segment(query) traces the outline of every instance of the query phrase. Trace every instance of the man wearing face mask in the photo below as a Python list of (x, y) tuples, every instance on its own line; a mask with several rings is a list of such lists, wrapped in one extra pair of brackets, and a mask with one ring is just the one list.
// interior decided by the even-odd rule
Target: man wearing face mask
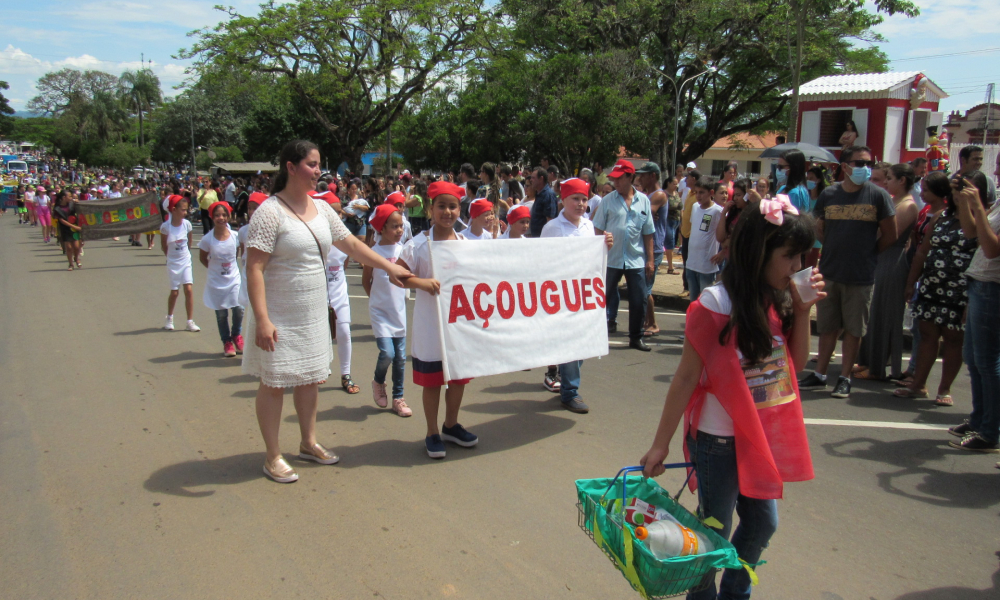
[(817, 222), (817, 237), (824, 244), (819, 267), (825, 279), (827, 296), (817, 303), (817, 327), (820, 337), (816, 370), (799, 381), (800, 388), (825, 388), (827, 383), (827, 369), (838, 339), (843, 332), (841, 373), (831, 395), (837, 398), (848, 398), (851, 390), (851, 374), (862, 338), (867, 328), (878, 254), (893, 244), (897, 238), (894, 206), (889, 193), (870, 182), (873, 163), (870, 148), (863, 146), (855, 146), (843, 150), (840, 168), (848, 176), (839, 184), (826, 188), (817, 199), (814, 212)]

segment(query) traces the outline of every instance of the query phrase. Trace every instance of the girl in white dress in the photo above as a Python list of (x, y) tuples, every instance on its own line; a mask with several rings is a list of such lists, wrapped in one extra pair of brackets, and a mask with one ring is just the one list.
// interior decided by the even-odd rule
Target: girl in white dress
[[(219, 201), (210, 206), (209, 211), (214, 226), (209, 235), (203, 236), (199, 243), (200, 261), (208, 270), (203, 299), (205, 306), (215, 311), (220, 335), (224, 346), (223, 352), (225, 357), (235, 357), (243, 348), (241, 329), (243, 318), (243, 307), (239, 304), (240, 286), (240, 274), (237, 264), (237, 255), (239, 247), (239, 236), (229, 228), (230, 207), (227, 202)], [(229, 322), (230, 309), (232, 310), (232, 326)]]
[(165, 319), (164, 330), (174, 330), (173, 315), (180, 288), (184, 289), (187, 318), (186, 330), (196, 332), (201, 330), (193, 321), (193, 280), (190, 247), (192, 240), (192, 224), (186, 218), (188, 207), (188, 199), (178, 195), (173, 195), (168, 198), (168, 207), (171, 217), (163, 223), (160, 229), (161, 235), (161, 248), (167, 259), (167, 273), (171, 288), (168, 298), (168, 313)]
[(325, 261), (331, 243), (355, 260), (387, 271), (394, 284), (399, 285), (412, 273), (381, 258), (350, 233), (327, 203), (309, 196), (321, 174), (319, 149), (311, 142), (298, 140), (287, 143), (279, 155), (279, 170), (272, 189), (272, 196), (262, 203), (251, 219), (246, 242), (247, 254), (246, 268), (250, 308), (247, 329), (254, 332), (254, 343), (245, 347), (242, 372), (260, 377), (255, 409), (266, 447), (265, 474), (281, 484), (298, 480), (297, 474), (279, 452), (279, 434), (284, 388), (292, 387), (301, 436), (298, 458), (332, 465), (340, 459), (316, 441), (315, 429), (318, 384), (329, 377), (333, 353), (328, 321), (328, 305)]

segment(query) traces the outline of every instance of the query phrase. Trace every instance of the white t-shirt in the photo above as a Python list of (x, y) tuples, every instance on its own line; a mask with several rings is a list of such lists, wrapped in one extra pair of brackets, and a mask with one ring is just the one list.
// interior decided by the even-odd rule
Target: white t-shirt
[(26, 203), (30, 203), (34, 202), (35, 195), (35, 191), (26, 191), (24, 194), (24, 200)]
[(118, 191), (112, 191), (107, 194), (108, 198), (120, 198), (122, 197), (122, 193)]
[[(400, 338), (406, 336), (406, 301), (407, 291), (392, 284), (385, 270), (374, 268), (369, 303), (370, 316), (373, 333), (376, 338)], [(399, 243), (391, 245), (377, 244), (371, 249), (391, 263), (396, 263), (403, 249), (403, 245)]]
[[(412, 349), (412, 356), (425, 362), (442, 361), (439, 316), (436, 298), (422, 290), (417, 290), (411, 331)], [(416, 236), (404, 246), (399, 258), (405, 263), (416, 277), (425, 278), (433, 278), (430, 253), (428, 245), (433, 230), (426, 230)], [(457, 240), (466, 240), (464, 234), (456, 232)]]
[[(698, 430), (713, 435), (724, 437), (734, 436), (734, 428), (733, 421), (714, 394), (707, 393), (701, 412), (698, 424)], [(719, 314), (732, 315), (732, 303), (723, 285), (715, 284), (704, 289), (699, 300), (705, 308)]]
[(711, 262), (710, 258), (719, 252), (720, 245), (716, 238), (716, 230), (721, 221), (722, 207), (713, 202), (708, 209), (703, 209), (699, 203), (695, 203), (692, 207), (691, 216), (691, 231), (686, 268), (702, 274), (711, 274), (718, 272), (718, 266)]
[(463, 229), (463, 234), (466, 239), (475, 241), (484, 240), (493, 240), (494, 238), (491, 232), (483, 228), (482, 234), (478, 236), (475, 235), (470, 227), (464, 230)]
[(595, 213), (602, 200), (601, 196), (595, 194), (588, 201), (588, 210), (586, 214), (584, 218), (591, 219), (593, 214)]
[(44, 193), (36, 196), (34, 200), (35, 204), (38, 208), (44, 208), (48, 207), (50, 203), (50, 198)]
[(232, 308), (240, 305), (240, 298), (241, 275), (237, 263), (237, 251), (239, 247), (239, 235), (235, 232), (230, 231), (229, 237), (225, 240), (218, 240), (212, 230), (209, 234), (202, 237), (198, 245), (199, 250), (206, 251), (209, 255), (208, 273), (203, 298), (204, 305), (213, 310), (218, 310)]
[(589, 219), (581, 217), (579, 225), (573, 225), (564, 215), (564, 210), (559, 212), (559, 216), (545, 224), (540, 234), (540, 238), (553, 237), (562, 237), (595, 236), (595, 229), (593, 224)]
[(191, 263), (191, 254), (188, 245), (188, 236), (193, 229), (190, 220), (184, 219), (181, 225), (176, 227), (172, 226), (171, 221), (167, 220), (161, 225), (160, 232), (167, 237), (167, 264), (177, 267), (184, 266)]
[(231, 205), (235, 205), (235, 195), (236, 187), (234, 183), (231, 181), (225, 189), (224, 195), (226, 202)]

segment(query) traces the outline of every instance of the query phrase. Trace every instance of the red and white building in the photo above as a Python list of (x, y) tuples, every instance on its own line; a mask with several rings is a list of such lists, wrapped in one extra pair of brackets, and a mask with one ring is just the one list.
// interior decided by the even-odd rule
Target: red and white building
[(927, 127), (938, 126), (941, 132), (945, 115), (939, 111), (939, 101), (948, 95), (923, 74), (915, 71), (824, 76), (808, 82), (800, 87), (798, 118), (799, 141), (810, 143), (826, 148), (839, 157), (839, 138), (845, 132), (847, 121), (854, 121), (858, 132), (857, 144), (870, 146), (875, 160), (893, 163), (906, 162), (925, 154), (928, 147)]

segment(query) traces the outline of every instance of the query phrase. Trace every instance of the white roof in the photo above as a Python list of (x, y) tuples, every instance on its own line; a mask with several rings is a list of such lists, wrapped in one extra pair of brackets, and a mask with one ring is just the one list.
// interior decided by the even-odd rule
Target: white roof
[[(869, 73), (857, 74), (823, 76), (808, 82), (800, 86), (800, 96), (813, 95), (826, 95), (839, 94), (847, 95), (866, 94), (895, 91), (901, 87), (911, 85), (914, 78), (922, 72), (919, 71), (906, 72)], [(929, 87), (940, 97), (948, 97), (934, 82), (927, 79)]]

